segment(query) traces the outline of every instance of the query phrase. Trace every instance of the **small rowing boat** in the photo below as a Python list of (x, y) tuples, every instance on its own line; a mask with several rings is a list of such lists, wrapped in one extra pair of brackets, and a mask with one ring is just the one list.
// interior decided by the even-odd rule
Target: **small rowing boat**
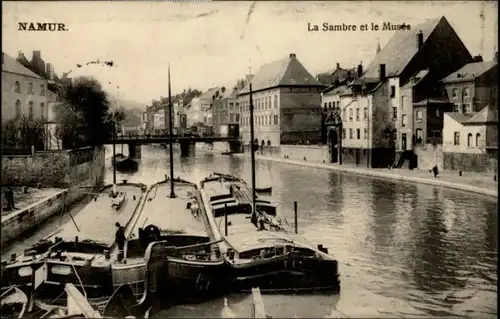
[(23, 291), (18, 288), (13, 286), (1, 295), (1, 318), (21, 318), (24, 316), (28, 302), (28, 297)]

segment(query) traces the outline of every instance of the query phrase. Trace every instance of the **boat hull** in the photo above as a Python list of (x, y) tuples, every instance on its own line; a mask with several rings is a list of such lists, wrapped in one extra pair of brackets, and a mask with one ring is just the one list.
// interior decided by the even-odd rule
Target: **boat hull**
[(159, 300), (166, 299), (170, 302), (175, 303), (179, 301), (206, 299), (227, 292), (229, 288), (228, 285), (230, 281), (226, 278), (229, 270), (228, 265), (222, 260), (187, 260), (179, 255), (178, 250), (174, 247), (168, 246), (163, 242), (160, 242), (152, 244), (151, 253), (148, 260), (148, 289), (154, 293)]
[(243, 264), (228, 262), (231, 266), (231, 272), (233, 280), (233, 289), (236, 291), (250, 291), (254, 287), (259, 287), (263, 293), (284, 293), (317, 292), (322, 291), (332, 293), (336, 293), (340, 292), (340, 282), (337, 261), (300, 256), (280, 256), (261, 261), (251, 262), (247, 262)]
[(20, 318), (24, 317), (28, 302), (28, 298), (26, 294), (21, 290), (15, 287), (13, 287), (3, 293), (1, 297), (1, 318)]

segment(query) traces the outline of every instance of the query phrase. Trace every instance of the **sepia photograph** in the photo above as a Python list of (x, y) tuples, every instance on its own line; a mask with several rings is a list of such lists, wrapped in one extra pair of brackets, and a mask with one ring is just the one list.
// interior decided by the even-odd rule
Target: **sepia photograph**
[(2, 1), (1, 216), (1, 318), (497, 318), (498, 268), (498, 1), (189, 1)]

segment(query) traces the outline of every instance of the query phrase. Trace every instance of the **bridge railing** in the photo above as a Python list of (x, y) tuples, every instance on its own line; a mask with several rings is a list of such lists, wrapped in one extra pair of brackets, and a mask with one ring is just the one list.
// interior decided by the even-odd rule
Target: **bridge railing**
[[(167, 134), (127, 134), (125, 135), (121, 135), (116, 137), (115, 139), (118, 140), (126, 140), (147, 139), (156, 139), (154, 138), (160, 139), (167, 138), (171, 135)], [(240, 137), (236, 137), (224, 135), (207, 135), (187, 134), (174, 134), (171, 136), (175, 139), (176, 138), (227, 138), (229, 139), (234, 138), (238, 138)]]

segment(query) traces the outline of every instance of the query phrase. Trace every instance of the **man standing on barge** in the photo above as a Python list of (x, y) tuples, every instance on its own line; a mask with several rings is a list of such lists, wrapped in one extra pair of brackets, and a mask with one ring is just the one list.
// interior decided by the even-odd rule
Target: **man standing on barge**
[(126, 240), (126, 239), (123, 226), (121, 226), (119, 222), (114, 223), (118, 229), (117, 230), (115, 236), (115, 243), (117, 244), (118, 248), (118, 261), (122, 261), (124, 256), (124, 247)]

